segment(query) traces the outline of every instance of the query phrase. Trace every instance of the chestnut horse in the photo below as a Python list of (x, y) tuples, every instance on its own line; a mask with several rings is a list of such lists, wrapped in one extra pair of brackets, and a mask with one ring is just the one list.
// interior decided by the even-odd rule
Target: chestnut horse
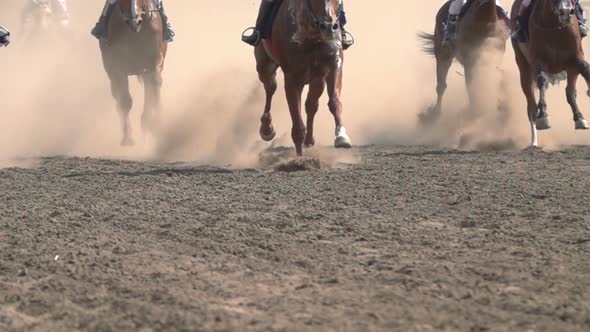
[[(573, 113), (573, 119), (575, 123), (575, 129), (589, 129), (588, 123), (584, 118), (577, 105), (576, 98), (576, 86), (577, 78), (581, 73), (589, 88), (588, 93), (590, 97), (590, 65), (585, 62), (578, 22), (575, 15), (575, 8), (570, 0), (535, 0), (529, 9), (531, 16), (529, 22), (529, 43), (520, 43), (514, 40), (512, 42), (517, 63), (520, 71), (521, 85), (527, 101), (527, 109), (531, 132), (531, 147), (538, 146), (537, 130), (544, 130), (550, 128), (545, 95), (549, 82), (554, 83), (567, 78), (566, 96)], [(512, 8), (512, 20), (516, 20), (522, 0), (516, 0)], [(537, 105), (534, 90), (534, 83), (540, 91), (540, 97)]]
[[(435, 119), (441, 114), (443, 97), (447, 87), (447, 76), (453, 60), (457, 59), (464, 67), (466, 85), (469, 90), (474, 77), (474, 72), (479, 56), (479, 50), (484, 44), (493, 46), (499, 54), (503, 54), (506, 48), (506, 44), (509, 34), (509, 30), (498, 15), (498, 9), (496, 0), (469, 0), (457, 25), (456, 39), (453, 48), (443, 44), (445, 31), (444, 26), (452, 0), (448, 0), (437, 13), (434, 34), (420, 33), (418, 37), (424, 40), (426, 52), (435, 56), (436, 60), (437, 88), (436, 86), (437, 100), (435, 107), (428, 113), (423, 115), (425, 119)], [(472, 100), (471, 93), (469, 96)]]
[[(304, 143), (307, 147), (315, 145), (314, 132), (314, 119), (319, 107), (319, 100), (327, 86), (329, 100), (328, 107), (335, 119), (336, 135), (334, 144), (336, 148), (351, 148), (351, 143), (342, 122), (342, 110), (341, 95), (343, 67), (343, 54), (341, 36), (341, 29), (338, 19), (338, 0), (284, 0), (277, 5), (279, 6), (272, 29), (272, 37), (257, 46), (255, 52), (257, 71), (266, 91), (266, 103), (261, 120), (260, 135), (265, 141), (271, 141), (276, 135), (272, 122), (271, 111), (272, 98), (277, 88), (276, 73), (279, 66), (284, 74), (286, 96), (292, 121), (292, 138), (295, 145), (297, 156), (302, 156)], [(301, 112), (301, 104), (302, 93), (305, 85), (310, 85), (305, 106), (307, 117), (307, 129), (304, 124)]]
[(111, 92), (116, 101), (121, 118), (123, 130), (123, 138), (121, 144), (125, 146), (133, 144), (129, 115), (132, 105), (132, 99), (129, 88), (129, 76), (138, 76), (143, 83), (145, 92), (144, 109), (142, 116), (142, 126), (144, 130), (153, 129), (154, 122), (161, 109), (160, 92), (162, 84), (162, 73), (168, 45), (163, 41), (163, 25), (154, 0), (119, 0), (108, 25), (108, 39), (99, 41), (105, 70), (111, 82)]

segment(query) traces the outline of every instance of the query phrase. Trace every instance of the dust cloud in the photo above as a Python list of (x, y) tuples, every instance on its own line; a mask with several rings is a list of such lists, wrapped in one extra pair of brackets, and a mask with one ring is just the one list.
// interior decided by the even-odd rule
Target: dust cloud
[[(162, 135), (156, 139), (143, 135), (139, 126), (143, 99), (140, 83), (132, 79), (134, 137), (137, 143), (133, 148), (120, 148), (121, 130), (107, 78), (103, 70), (97, 42), (89, 33), (102, 9), (103, 1), (69, 0), (72, 19), (69, 31), (61, 32), (52, 30), (27, 36), (20, 28), (21, 0), (3, 0), (0, 10), (0, 23), (9, 27), (13, 36), (13, 45), (0, 51), (2, 86), (0, 93), (0, 166), (19, 164), (30, 158), (52, 155), (67, 155), (146, 160), (187, 160), (205, 163), (245, 166), (257, 165), (259, 152), (270, 146), (292, 146), (290, 138), (290, 120), (281, 85), (275, 98), (273, 116), (278, 136), (274, 144), (262, 143), (258, 136), (259, 117), (262, 111), (263, 90), (257, 79), (252, 49), (239, 41), (241, 31), (253, 23), (259, 1), (247, 0), (213, 1), (169, 0), (164, 3), (178, 37), (170, 46), (164, 73)], [(473, 128), (456, 128), (457, 119), (468, 103), (460, 67), (455, 64), (451, 69), (443, 119), (435, 134), (417, 130), (417, 115), (435, 101), (435, 60), (422, 52), (416, 33), (420, 31), (432, 32), (436, 12), (443, 1), (426, 0), (419, 2), (348, 0), (349, 30), (355, 34), (357, 44), (345, 53), (345, 74), (343, 96), (345, 124), (355, 145), (372, 144), (437, 144), (452, 147), (462, 147), (462, 137), (478, 137), (471, 142), (512, 141), (511, 148), (525, 147), (528, 142), (528, 127), (524, 102), (518, 82), (518, 73), (509, 44), (502, 63), (503, 91), (485, 83), (478, 94), (491, 104), (498, 95), (504, 96), (507, 112), (502, 126), (491, 126), (485, 117)], [(554, 129), (540, 134), (541, 143), (547, 146), (590, 143), (590, 133), (575, 132), (562, 86), (550, 89), (548, 96)], [(321, 146), (333, 144), (334, 125), (324, 97), (317, 119), (316, 140)], [(578, 99), (582, 110), (590, 109), (588, 99), (583, 97)], [(499, 75), (489, 72), (479, 76), (499, 79)], [(465, 144), (469, 148), (478, 148), (479, 144)]]

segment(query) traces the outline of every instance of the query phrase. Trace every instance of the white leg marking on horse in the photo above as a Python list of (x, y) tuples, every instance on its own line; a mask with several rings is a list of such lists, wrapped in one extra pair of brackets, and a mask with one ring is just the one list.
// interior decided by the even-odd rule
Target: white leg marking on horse
[(530, 120), (531, 132), (531, 147), (538, 147), (538, 136), (536, 127), (535, 122), (531, 121)]
[(335, 133), (336, 138), (334, 144), (336, 148), (350, 148), (352, 147), (350, 139), (346, 132), (346, 129), (343, 127), (337, 127)]

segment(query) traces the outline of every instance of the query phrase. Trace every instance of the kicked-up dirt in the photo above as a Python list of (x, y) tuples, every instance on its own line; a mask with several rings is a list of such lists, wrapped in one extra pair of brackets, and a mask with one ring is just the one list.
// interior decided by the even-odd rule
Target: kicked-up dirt
[(590, 323), (590, 147), (569, 147), (559, 151), (467, 152), (426, 147), (370, 146), (353, 150), (354, 163), (304, 162), (257, 169), (234, 169), (204, 166), (58, 157), (41, 159), (34, 168), (7, 168), (0, 171), (0, 330), (5, 331), (418, 331), (589, 331)]

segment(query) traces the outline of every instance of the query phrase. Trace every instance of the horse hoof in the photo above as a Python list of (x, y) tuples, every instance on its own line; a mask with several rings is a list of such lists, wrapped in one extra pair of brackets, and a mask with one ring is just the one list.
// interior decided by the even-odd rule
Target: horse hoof
[(349, 137), (345, 136), (340, 136), (335, 139), (334, 147), (338, 149), (351, 149), (352, 147)]
[(588, 127), (588, 122), (584, 119), (580, 119), (575, 122), (575, 129), (578, 130), (586, 130), (590, 129), (589, 125)]
[(350, 139), (346, 132), (346, 129), (343, 127), (339, 127), (337, 128), (336, 129), (336, 137), (335, 142), (334, 144), (335, 148), (342, 148), (349, 149), (352, 147)]
[(551, 128), (549, 121), (549, 117), (548, 116), (546, 117), (540, 118), (536, 120), (536, 126), (537, 130), (546, 130)]
[(265, 134), (261, 129), (260, 134), (261, 138), (265, 141), (268, 142), (273, 141), (276, 136), (276, 132), (273, 127), (272, 130), (269, 134)]

